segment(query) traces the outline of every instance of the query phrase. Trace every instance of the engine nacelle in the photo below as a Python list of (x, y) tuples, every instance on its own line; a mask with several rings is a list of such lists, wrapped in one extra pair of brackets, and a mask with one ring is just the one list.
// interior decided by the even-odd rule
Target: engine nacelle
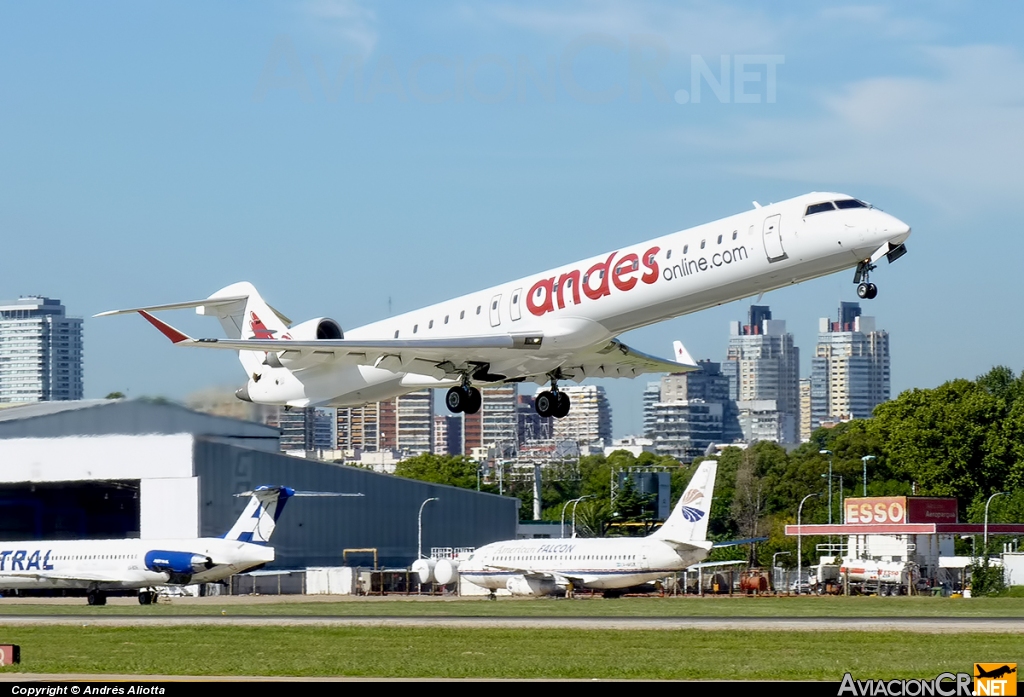
[(309, 350), (303, 351), (289, 351), (286, 346), (289, 339), (298, 341), (321, 340), (340, 340), (344, 338), (343, 330), (338, 322), (329, 318), (315, 318), (299, 324), (291, 328), (281, 336), (282, 350), (275, 353), (268, 353), (265, 363), (270, 367), (279, 368), (283, 367), (292, 370), (299, 370), (313, 366), (328, 360), (331, 356), (327, 353), (317, 353)]
[(157, 572), (163, 572), (175, 576), (187, 575), (187, 576), (207, 570), (214, 566), (212, 560), (206, 556), (189, 552), (158, 550), (151, 550), (146, 554), (144, 559), (147, 569)]
[(540, 597), (553, 594), (557, 591), (557, 585), (553, 579), (542, 579), (530, 578), (521, 576), (513, 576), (508, 579), (506, 585), (507, 590), (513, 595)]

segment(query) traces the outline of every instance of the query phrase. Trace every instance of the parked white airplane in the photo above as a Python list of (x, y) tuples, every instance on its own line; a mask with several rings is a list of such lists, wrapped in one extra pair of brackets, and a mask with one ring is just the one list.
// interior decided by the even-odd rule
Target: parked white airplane
[(506, 589), (514, 595), (541, 596), (551, 594), (559, 588), (586, 588), (608, 590), (627, 588), (665, 577), (706, 559), (713, 545), (706, 535), (718, 461), (708, 460), (701, 463), (670, 516), (660, 528), (646, 538), (589, 538), (508, 540), (490, 544), (475, 550), (469, 558), (459, 564), (458, 574), (474, 584), (491, 590)]
[[(446, 401), (451, 412), (477, 413), (482, 398), (475, 385), (523, 381), (551, 384), (551, 390), (539, 393), (534, 404), (540, 416), (565, 417), (570, 407), (568, 396), (558, 390), (558, 381), (597, 377), (632, 377), (645, 373), (674, 372), (697, 369), (679, 345), (675, 360), (664, 360), (635, 351), (614, 338), (636, 328), (853, 267), (860, 298), (873, 298), (878, 290), (867, 278), (883, 255), (891, 263), (903, 255), (910, 228), (900, 220), (858, 200), (838, 193), (812, 193), (740, 214), (350, 330), (345, 335), (337, 321), (321, 317), (296, 325), (265, 303), (250, 283), (235, 283), (202, 300), (106, 312), (100, 315), (139, 312), (178, 346), (237, 350), (250, 380), (235, 395), (250, 402), (296, 406), (356, 406), (428, 387), (450, 387)], [(184, 308), (219, 318), (229, 339), (194, 339), (150, 315), (153, 311)]]
[(264, 486), (238, 496), (251, 495), (249, 503), (229, 532), (220, 538), (205, 538), (158, 540), (137, 539), (0, 542), (0, 588), (7, 590), (42, 589), (82, 589), (87, 591), (88, 605), (104, 605), (109, 592), (139, 589), (139, 602), (144, 605), (153, 603), (158, 595), (153, 587), (214, 582), (274, 561), (274, 549), (267, 544), (287, 501), (294, 496), (361, 496), (361, 494), (334, 494), (296, 491), (289, 488)]

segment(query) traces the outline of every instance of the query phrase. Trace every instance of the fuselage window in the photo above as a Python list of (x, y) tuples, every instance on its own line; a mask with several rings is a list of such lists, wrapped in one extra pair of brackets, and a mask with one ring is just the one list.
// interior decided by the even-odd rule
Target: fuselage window
[(701, 249), (704, 249), (705, 247), (706, 240), (702, 240), (700, 246)]
[(492, 302), (492, 310), (496, 310), (498, 304), (496, 300)]
[(732, 240), (736, 240), (738, 235), (738, 231), (733, 231), (732, 236)]
[(721, 244), (723, 240), (723, 236), (721, 235), (719, 235), (717, 239), (717, 243), (720, 244)]
[(464, 309), (463, 311), (460, 312), (460, 319), (464, 319), (465, 313)]
[[(671, 257), (672, 251), (670, 248), (666, 253), (666, 259), (670, 259)], [(684, 248), (684, 254), (685, 252), (685, 246)]]
[(684, 245), (683, 252), (683, 254), (686, 254), (688, 251), (688, 244), (686, 245)]
[(428, 329), (432, 329), (434, 324), (434, 320), (430, 320), (428, 325)]
[(445, 315), (444, 322), (446, 324), (448, 324), (449, 320), (449, 315)]
[(477, 309), (476, 310), (476, 314), (479, 315), (481, 311), (482, 308), (483, 307), (478, 305)]
[(823, 203), (813, 204), (808, 206), (805, 213), (805, 217), (822, 212), (834, 210), (835, 208), (832, 202), (825, 202)]
[(399, 338), (399, 330), (396, 330), (394, 334), (394, 338), (397, 339)]
[(418, 324), (413, 326), (413, 332), (414, 334), (418, 332)]

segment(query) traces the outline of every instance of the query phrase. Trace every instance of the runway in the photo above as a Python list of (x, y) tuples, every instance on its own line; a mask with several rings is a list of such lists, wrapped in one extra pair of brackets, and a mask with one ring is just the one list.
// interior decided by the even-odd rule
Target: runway
[(200, 626), (412, 627), (564, 629), (585, 630), (653, 630), (830, 631), (897, 631), (921, 633), (987, 633), (1024, 634), (1024, 622), (1019, 618), (987, 617), (938, 618), (932, 617), (904, 617), (900, 618), (856, 617), (833, 618), (827, 617), (788, 618), (780, 617), (524, 617), (436, 616), (277, 616), (240, 614), (220, 616), (63, 615), (0, 615), (0, 626), (39, 626), (52, 625), (105, 627), (110, 626)]

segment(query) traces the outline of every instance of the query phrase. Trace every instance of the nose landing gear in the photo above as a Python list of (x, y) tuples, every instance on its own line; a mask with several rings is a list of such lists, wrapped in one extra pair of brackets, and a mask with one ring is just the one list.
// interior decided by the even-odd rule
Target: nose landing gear
[(858, 264), (855, 272), (854, 283), (858, 283), (857, 294), (860, 299), (874, 299), (877, 295), (877, 286), (873, 283), (869, 282), (869, 273), (876, 268), (870, 261), (863, 261)]

